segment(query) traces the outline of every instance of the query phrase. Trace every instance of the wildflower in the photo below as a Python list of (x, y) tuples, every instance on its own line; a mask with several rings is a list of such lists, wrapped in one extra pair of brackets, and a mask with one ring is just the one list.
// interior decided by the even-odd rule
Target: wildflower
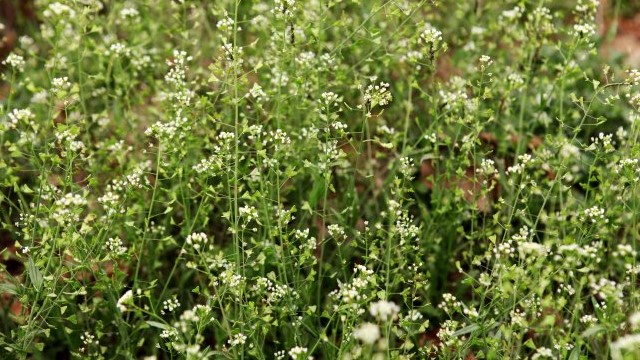
[(498, 173), (497, 169), (495, 167), (495, 163), (493, 160), (489, 159), (481, 159), (481, 163), (479, 168), (476, 169), (476, 173), (481, 174), (487, 176), (493, 175)]
[(459, 324), (457, 321), (451, 320), (446, 320), (442, 325), (436, 336), (442, 341), (442, 344), (446, 346), (451, 347), (455, 345), (460, 342), (455, 335), (455, 331)]
[(80, 350), (80, 352), (85, 352), (90, 350), (87, 349), (91, 346), (97, 346), (99, 345), (99, 341), (94, 338), (96, 337), (87, 331), (85, 331), (80, 337), (84, 346), (78, 350)]
[(520, 18), (524, 12), (524, 9), (519, 6), (516, 6), (512, 9), (503, 11), (500, 17), (502, 21), (503, 20), (510, 21), (514, 21)]
[(172, 140), (182, 139), (191, 128), (187, 117), (182, 115), (182, 109), (178, 109), (172, 120), (164, 123), (159, 121), (153, 124), (152, 126), (145, 130), (145, 134), (151, 136), (155, 136), (167, 141), (170, 144), (179, 144)]
[(75, 17), (76, 13), (72, 8), (67, 5), (63, 4), (59, 2), (55, 2), (50, 4), (49, 4), (48, 8), (43, 12), (44, 17), (63, 16), (70, 18)]
[(133, 294), (132, 290), (127, 290), (118, 300), (116, 306), (120, 312), (124, 312), (128, 311), (126, 305), (134, 303), (133, 302)]
[(405, 178), (410, 180), (411, 176), (415, 171), (415, 164), (412, 158), (407, 157), (404, 157), (400, 158), (400, 172), (403, 176)]
[(580, 154), (580, 149), (576, 146), (572, 144), (568, 143), (565, 143), (562, 147), (559, 152), (559, 155), (564, 158), (579, 158), (581, 153)]
[(35, 115), (28, 109), (14, 109), (13, 111), (8, 114), (9, 121), (9, 125), (8, 123), (9, 128), (15, 128), (18, 124), (19, 122), (23, 121), (29, 121), (34, 119)]
[(340, 300), (344, 303), (348, 304), (352, 304), (356, 303), (364, 298), (365, 289), (367, 289), (375, 280), (374, 271), (369, 269), (362, 265), (356, 265), (354, 269), (354, 279), (349, 283), (338, 282), (339, 289), (331, 292), (330, 296), (334, 297), (338, 300)]
[(127, 247), (123, 245), (123, 243), (121, 239), (117, 237), (115, 238), (109, 238), (106, 244), (106, 249), (115, 255), (121, 255), (127, 252)]
[(121, 19), (134, 19), (139, 17), (139, 13), (137, 9), (129, 6), (122, 9), (119, 13)]
[(125, 56), (129, 56), (131, 55), (131, 51), (125, 44), (121, 43), (113, 43), (105, 53), (105, 55)]
[(368, 104), (371, 109), (377, 106), (385, 106), (390, 103), (393, 98), (389, 91), (390, 83), (381, 82), (377, 85), (370, 84), (367, 88), (365, 92), (364, 99), (365, 104)]
[(611, 350), (611, 358), (614, 360), (622, 360), (626, 358), (623, 355), (623, 350), (634, 350), (640, 348), (640, 334), (634, 334), (632, 335), (627, 335), (620, 338), (611, 344), (610, 348)]
[(323, 110), (328, 110), (332, 108), (330, 107), (338, 107), (341, 100), (341, 97), (340, 97), (336, 94), (332, 92), (323, 92), (321, 95), (321, 104), (320, 109)]
[(485, 69), (493, 64), (493, 60), (489, 56), (485, 55), (482, 55), (479, 60), (480, 64), (480, 67), (481, 71), (484, 71)]
[(634, 330), (640, 329), (640, 312), (636, 312), (632, 314), (631, 314), (628, 320), (629, 323), (632, 329), (636, 329)]
[(249, 206), (245, 205), (238, 208), (238, 216), (244, 218), (246, 222), (250, 222), (259, 218), (257, 209), (253, 206)]
[(187, 236), (186, 241), (187, 244), (197, 251), (202, 250), (204, 250), (205, 246), (207, 245), (208, 241), (207, 235), (201, 232), (199, 233), (193, 233)]
[(605, 211), (604, 209), (597, 206), (594, 206), (585, 210), (584, 211), (584, 217), (582, 217), (582, 221), (584, 221), (585, 217), (591, 221), (592, 223), (596, 223), (599, 220), (603, 220), (608, 223), (608, 219), (605, 218)]
[(295, 0), (274, 0), (274, 7), (272, 11), (275, 14), (276, 18), (282, 18), (286, 20), (290, 20), (294, 18), (296, 10), (297, 5)]
[(180, 306), (180, 302), (178, 301), (177, 297), (174, 296), (173, 298), (169, 299), (163, 301), (163, 306), (161, 310), (161, 314), (164, 315), (168, 313), (172, 312)]
[(327, 227), (329, 235), (337, 240), (341, 240), (345, 238), (346, 236), (344, 228), (339, 225), (335, 224), (332, 224)]
[(473, 107), (464, 88), (454, 84), (454, 88), (449, 91), (444, 90), (440, 90), (438, 94), (442, 100), (443, 105), (446, 110), (452, 110), (462, 108), (472, 109)]
[(580, 319), (580, 322), (586, 325), (591, 325), (597, 323), (597, 318), (594, 316), (590, 314), (585, 314), (587, 315), (583, 315)]
[(223, 18), (217, 22), (216, 27), (222, 31), (228, 31), (232, 29), (234, 25), (234, 21), (228, 14), (225, 10)]
[(636, 86), (640, 85), (640, 71), (636, 69), (632, 69), (627, 71), (628, 75), (626, 82), (629, 84)]
[(12, 53), (7, 56), (5, 60), (2, 61), (2, 64), (7, 66), (13, 69), (14, 71), (19, 72), (23, 72), (25, 67), (26, 62), (25, 61), (23, 57), (17, 54), (13, 53)]
[(267, 99), (267, 95), (263, 90), (263, 89), (258, 83), (254, 83), (252, 87), (249, 91), (245, 96), (245, 97), (249, 97), (249, 96), (253, 98), (257, 101), (260, 102), (266, 99)]
[(463, 306), (462, 302), (458, 300), (455, 296), (449, 293), (444, 293), (442, 296), (442, 300), (438, 307), (450, 315), (454, 313), (454, 311), (461, 309)]
[(61, 150), (61, 156), (66, 157), (69, 150), (73, 153), (82, 153), (85, 148), (85, 144), (80, 140), (76, 139), (77, 135), (77, 131), (68, 128), (64, 129), (64, 128), (56, 133), (56, 140), (62, 149)]
[(518, 174), (522, 174), (525, 169), (526, 169), (527, 165), (531, 163), (532, 161), (532, 156), (529, 154), (525, 154), (518, 156), (519, 163), (509, 167), (506, 172), (507, 174), (511, 174), (515, 173)]
[(53, 79), (51, 83), (52, 87), (51, 91), (55, 94), (57, 95), (61, 95), (65, 93), (69, 90), (71, 89), (72, 85), (67, 76), (64, 77), (57, 77)]
[(243, 47), (235, 46), (230, 43), (223, 43), (222, 48), (226, 61), (229, 62), (229, 67), (232, 68), (241, 66), (244, 62), (244, 59), (242, 57), (244, 51)]
[(237, 333), (239, 334), (235, 334), (230, 338), (229, 338), (228, 342), (230, 346), (244, 345), (246, 341), (247, 337), (247, 336), (241, 333)]
[(529, 256), (533, 256), (533, 260), (534, 259), (545, 256), (551, 251), (545, 246), (541, 244), (533, 242), (523, 242), (518, 245), (518, 249), (522, 258)]
[(68, 193), (55, 201), (55, 210), (52, 217), (59, 223), (62, 224), (70, 223), (79, 221), (80, 217), (80, 213), (87, 204), (87, 199), (83, 195), (71, 193)]
[(376, 318), (383, 321), (392, 320), (396, 319), (400, 309), (394, 302), (385, 301), (384, 299), (379, 301), (371, 304), (369, 308), (370, 314)]
[(373, 344), (379, 339), (380, 335), (380, 330), (377, 324), (367, 323), (362, 324), (354, 330), (353, 334), (355, 338), (361, 341), (366, 344)]
[(434, 49), (438, 47), (442, 41), (442, 32), (433, 27), (430, 23), (425, 25), (425, 30), (421, 33), (420, 37), (420, 41), (426, 45), (427, 45)]
[(30, 102), (36, 104), (46, 104), (47, 102), (48, 96), (48, 92), (45, 90), (38, 92), (33, 94), (32, 98), (31, 98)]
[[(288, 353), (292, 360), (300, 360), (304, 358), (308, 351), (309, 350), (305, 347), (296, 346), (296, 347), (291, 348)], [(311, 360), (312, 358), (310, 355), (307, 359)]]
[(507, 79), (511, 85), (515, 88), (517, 88), (522, 85), (524, 84), (524, 80), (522, 76), (520, 74), (513, 72), (515, 73), (510, 73), (507, 77)]
[(552, 350), (545, 347), (541, 347), (536, 349), (536, 353), (531, 357), (532, 360), (544, 358), (555, 358), (553, 354)]
[(583, 24), (585, 23), (578, 23), (580, 24), (575, 24), (573, 27), (573, 34), (578, 37), (585, 38), (593, 36), (596, 34), (596, 30), (594, 25), (589, 23)]
[(426, 134), (422, 137), (424, 137), (424, 139), (433, 144), (436, 144), (438, 140), (437, 136), (438, 135), (434, 132), (430, 134)]

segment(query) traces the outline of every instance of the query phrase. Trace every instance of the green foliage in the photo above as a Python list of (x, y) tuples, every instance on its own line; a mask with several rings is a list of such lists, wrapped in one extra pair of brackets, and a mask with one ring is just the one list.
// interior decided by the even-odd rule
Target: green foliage
[(437, 1), (279, 0), (155, 1), (36, 0), (35, 9), (39, 22), (2, 63), (7, 91), (0, 104), (0, 216), (2, 249), (0, 261), (0, 358), (369, 359), (634, 358), (640, 345), (637, 241), (640, 237), (640, 72), (620, 68), (600, 56), (595, 1)]

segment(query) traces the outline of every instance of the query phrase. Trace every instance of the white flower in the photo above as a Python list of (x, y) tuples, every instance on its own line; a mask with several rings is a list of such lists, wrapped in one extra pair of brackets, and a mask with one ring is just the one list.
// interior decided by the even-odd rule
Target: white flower
[(530, 358), (533, 360), (533, 359), (546, 358), (554, 358), (552, 350), (544, 347), (541, 347), (537, 349), (535, 354)]
[(35, 115), (28, 109), (15, 109), (10, 113), (8, 114), (9, 122), (9, 124), (8, 124), (10, 128), (15, 128), (21, 120), (22, 121), (29, 121), (34, 119)]
[(594, 25), (589, 23), (585, 23), (587, 24), (575, 24), (573, 28), (573, 35), (580, 37), (586, 37), (593, 36), (596, 34), (596, 30)]
[(480, 65), (482, 70), (483, 70), (487, 67), (493, 64), (493, 61), (490, 56), (484, 55), (482, 55), (479, 59)]
[(529, 154), (525, 154), (518, 156), (518, 158), (519, 162), (515, 165), (511, 166), (506, 170), (507, 174), (514, 174), (512, 173), (520, 174), (524, 171), (528, 164), (532, 163), (532, 156)]
[(493, 175), (498, 173), (497, 169), (495, 167), (495, 163), (493, 160), (489, 159), (481, 159), (481, 163), (479, 168), (476, 169), (476, 173), (485, 175), (490, 176), (488, 175)]
[(245, 97), (249, 97), (250, 96), (259, 102), (267, 98), (267, 94), (265, 93), (263, 89), (258, 83), (254, 83), (252, 87), (249, 91), (250, 92), (245, 95)]
[(503, 11), (500, 17), (502, 21), (513, 21), (521, 17), (524, 11), (524, 9), (523, 9), (518, 6), (517, 6), (512, 9)]
[(425, 25), (425, 30), (421, 33), (420, 37), (420, 41), (421, 41), (426, 45), (432, 46), (432, 50), (435, 50), (439, 46), (442, 41), (442, 32), (433, 27), (430, 23)]
[[(291, 349), (288, 352), (292, 360), (298, 360), (303, 359), (305, 354), (307, 354), (308, 350), (306, 347), (303, 347), (297, 346)], [(308, 357), (308, 359), (312, 359), (312, 357)]]
[(377, 340), (378, 340), (380, 336), (380, 332), (379, 328), (376, 324), (368, 323), (368, 322), (361, 325), (355, 329), (353, 333), (354, 337), (366, 344), (373, 344)]
[(620, 338), (611, 344), (611, 358), (614, 360), (620, 360), (624, 359), (622, 350), (626, 350), (637, 349), (640, 344), (640, 334), (634, 334), (632, 335), (628, 335)]
[(386, 321), (387, 320), (395, 320), (400, 310), (399, 306), (398, 306), (393, 302), (382, 300), (379, 301), (371, 304), (369, 310), (371, 315), (375, 317), (380, 320)]
[(381, 82), (377, 85), (370, 84), (366, 89), (364, 97), (364, 102), (370, 104), (370, 107), (373, 108), (377, 106), (384, 106), (390, 103), (393, 97), (389, 91), (390, 84), (388, 83)]
[(168, 313), (172, 312), (180, 306), (178, 299), (174, 296), (172, 299), (168, 299), (163, 301), (163, 307), (160, 314), (164, 315)]
[(283, 18), (287, 20), (291, 19), (295, 16), (296, 8), (297, 8), (295, 0), (274, 0), (274, 7), (271, 12), (278, 18)]
[(241, 333), (239, 333), (234, 335), (230, 338), (228, 340), (229, 345), (233, 347), (234, 346), (241, 345), (245, 344), (247, 337), (247, 336)]
[(640, 312), (636, 312), (632, 314), (631, 314), (628, 321), (631, 326), (632, 329), (636, 329), (640, 328)]
[(17, 72), (21, 72), (24, 71), (25, 63), (25, 61), (23, 57), (14, 53), (10, 53), (7, 57), (1, 64), (6, 65), (13, 69)]
[(199, 233), (193, 233), (187, 236), (186, 241), (186, 243), (192, 247), (196, 250), (204, 250), (204, 248), (208, 242), (208, 239), (206, 234), (201, 232)]
[(53, 79), (51, 83), (52, 85), (52, 91), (55, 93), (59, 93), (70, 89), (72, 85), (67, 76), (63, 77), (58, 77)]
[(234, 25), (234, 20), (230, 17), (229, 17), (227, 12), (225, 10), (224, 15), (224, 17), (220, 20), (217, 22), (216, 27), (222, 31), (225, 31), (232, 30)]
[(67, 5), (63, 4), (59, 2), (49, 4), (48, 8), (43, 12), (44, 17), (63, 16), (70, 18), (72, 18), (77, 14), (72, 8)]
[(640, 71), (636, 69), (632, 69), (627, 71), (628, 75), (626, 82), (635, 86), (636, 86), (640, 85)]
[(545, 246), (541, 244), (533, 242), (523, 242), (519, 244), (518, 249), (521, 257), (523, 258), (529, 255), (533, 255), (534, 258), (546, 256), (549, 252), (549, 249)]
[[(607, 220), (605, 216), (605, 211), (604, 209), (597, 206), (592, 207), (584, 210), (584, 216), (589, 219), (592, 223), (596, 223), (599, 220), (603, 220), (604, 222), (608, 222), (608, 218)], [(584, 221), (584, 217), (583, 216), (582, 221)]]
[(139, 13), (137, 9), (132, 7), (124, 7), (120, 12), (120, 14), (119, 14), (122, 19), (126, 19), (131, 18), (131, 19), (136, 18), (139, 16)]
[(129, 309), (124, 305), (129, 304), (131, 304), (133, 300), (133, 294), (132, 290), (129, 290), (123, 294), (118, 300), (116, 305), (120, 312), (125, 312)]
[(121, 239), (117, 237), (115, 238), (109, 238), (106, 244), (106, 248), (115, 255), (121, 255), (127, 252), (127, 247), (123, 245), (123, 243)]
[(580, 322), (584, 324), (589, 325), (597, 323), (597, 318), (594, 316), (590, 314), (585, 314), (587, 315), (583, 315), (580, 319)]

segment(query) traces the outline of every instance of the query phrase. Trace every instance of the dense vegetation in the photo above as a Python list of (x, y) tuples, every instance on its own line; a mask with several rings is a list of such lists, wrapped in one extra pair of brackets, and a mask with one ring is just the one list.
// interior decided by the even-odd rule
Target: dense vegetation
[(418, 0), (130, 0), (34, 0), (32, 20), (22, 18), (15, 48), (2, 61), (3, 82), (0, 110), (0, 358), (211, 359), (631, 359), (640, 357), (640, 307), (638, 249), (640, 226), (640, 71), (623, 67), (620, 57), (603, 56), (602, 44), (615, 35), (617, 17), (636, 11), (625, 1), (610, 1), (606, 8), (594, 0), (563, 1), (537, 0), (436, 1)]

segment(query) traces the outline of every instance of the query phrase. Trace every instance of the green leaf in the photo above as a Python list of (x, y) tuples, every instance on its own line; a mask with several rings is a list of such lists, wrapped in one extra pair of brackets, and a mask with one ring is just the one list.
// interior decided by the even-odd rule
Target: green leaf
[(476, 324), (472, 324), (465, 327), (454, 332), (453, 336), (459, 336), (467, 334), (472, 332), (478, 329), (480, 327)]
[(580, 346), (575, 346), (571, 352), (569, 356), (569, 360), (579, 360), (580, 352)]
[(492, 244), (495, 244), (497, 239), (496, 235), (490, 235), (492, 236), (488, 236), (490, 237), (488, 238)]
[(29, 278), (31, 282), (38, 291), (42, 288), (43, 282), (43, 278), (42, 274), (39, 270), (35, 265), (32, 258), (30, 257), (27, 264), (27, 269)]
[(146, 321), (147, 324), (152, 327), (158, 328), (164, 330), (169, 330), (170, 327), (167, 325), (159, 322), (153, 321)]
[(17, 295), (17, 290), (15, 286), (16, 285), (4, 283), (6, 284), (0, 284), (0, 292), (9, 294), (13, 295)]
[(532, 339), (529, 339), (523, 344), (527, 347), (534, 350), (537, 348), (535, 344)]
[(581, 335), (582, 338), (588, 338), (593, 336), (600, 332), (605, 330), (604, 327), (603, 327), (599, 325), (594, 325), (596, 326), (593, 326), (584, 331)]

